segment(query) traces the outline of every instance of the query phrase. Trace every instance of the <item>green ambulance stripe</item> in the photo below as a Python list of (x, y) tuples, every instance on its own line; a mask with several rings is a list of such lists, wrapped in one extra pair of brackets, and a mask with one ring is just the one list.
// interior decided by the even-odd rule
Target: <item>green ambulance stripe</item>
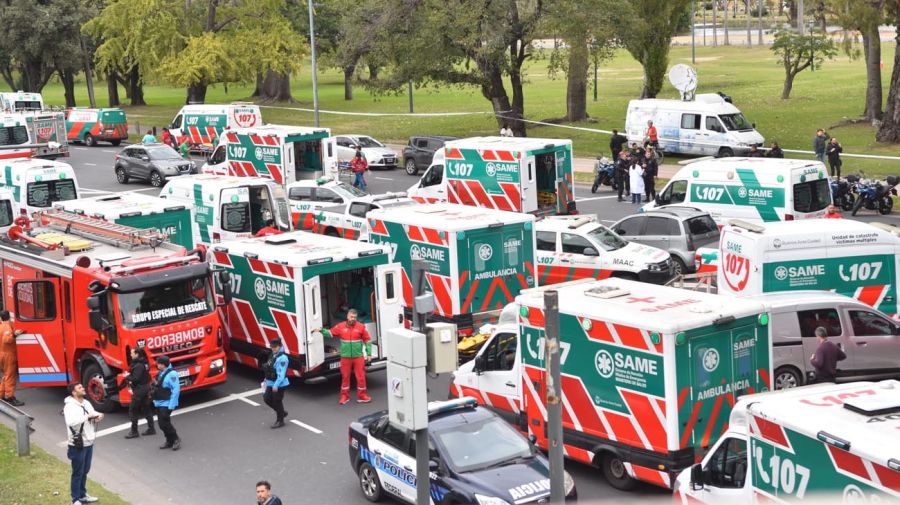
[[(766, 222), (781, 221), (775, 209), (773, 200), (767, 201), (766, 205), (758, 204), (754, 204), (762, 220)], [(736, 171), (744, 187), (751, 189), (758, 189), (762, 187), (753, 171), (746, 169), (737, 169)], [(784, 200), (782, 196), (782, 205)]]
[(16, 185), (12, 179), (12, 166), (5, 166), (4, 171), (5, 176), (4, 181), (4, 186), (10, 188), (13, 192), (14, 198), (17, 203), (20, 202), (20, 188)]
[[(195, 218), (197, 222), (200, 233), (201, 241), (205, 243), (211, 243), (210, 238), (208, 219), (211, 219), (213, 213), (210, 213), (208, 218), (197, 213)], [(205, 207), (203, 200), (202, 188), (202, 184), (194, 184), (194, 200), (195, 206), (199, 209)]]

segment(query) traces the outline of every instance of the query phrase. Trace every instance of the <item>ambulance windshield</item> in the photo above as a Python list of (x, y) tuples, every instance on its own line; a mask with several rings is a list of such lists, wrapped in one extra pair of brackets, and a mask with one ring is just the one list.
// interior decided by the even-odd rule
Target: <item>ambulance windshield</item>
[(0, 126), (0, 145), (15, 145), (24, 144), (29, 141), (28, 132), (25, 126), (10, 126), (4, 127)]
[(590, 240), (601, 247), (605, 251), (612, 251), (620, 249), (626, 246), (627, 242), (609, 229), (604, 226), (600, 225), (586, 234)]
[(210, 313), (214, 308), (212, 294), (207, 277), (199, 277), (174, 283), (151, 287), (141, 291), (117, 294), (120, 314), (123, 326), (127, 328), (142, 328), (161, 325), (193, 318)]

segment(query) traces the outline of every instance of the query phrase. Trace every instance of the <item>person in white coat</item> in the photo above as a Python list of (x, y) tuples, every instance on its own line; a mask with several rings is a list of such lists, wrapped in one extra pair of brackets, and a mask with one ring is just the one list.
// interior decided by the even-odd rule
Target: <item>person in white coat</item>
[(93, 447), (96, 435), (96, 424), (103, 419), (103, 414), (96, 412), (90, 401), (86, 400), (84, 387), (79, 383), (72, 383), (68, 388), (70, 395), (65, 399), (63, 413), (67, 428), (68, 442), (68, 450), (67, 455), (70, 460), (72, 469), (70, 486), (73, 505), (97, 502), (98, 498), (88, 495), (86, 489), (86, 482), (91, 466)]
[(631, 195), (633, 204), (641, 204), (641, 196), (644, 192), (644, 170), (642, 166), (638, 164), (631, 165), (629, 172), (629, 178)]

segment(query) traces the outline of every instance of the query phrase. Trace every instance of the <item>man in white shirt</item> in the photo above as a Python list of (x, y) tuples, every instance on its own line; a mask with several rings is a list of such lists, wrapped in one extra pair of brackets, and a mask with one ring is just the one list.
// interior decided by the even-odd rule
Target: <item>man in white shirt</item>
[(96, 424), (103, 419), (103, 414), (96, 412), (91, 403), (85, 399), (85, 389), (79, 382), (68, 385), (69, 396), (65, 399), (63, 412), (67, 429), (68, 451), (67, 455), (71, 462), (72, 469), (71, 480), (71, 495), (73, 505), (78, 505), (95, 502), (99, 499), (86, 493), (86, 480), (91, 466), (93, 447), (96, 435)]

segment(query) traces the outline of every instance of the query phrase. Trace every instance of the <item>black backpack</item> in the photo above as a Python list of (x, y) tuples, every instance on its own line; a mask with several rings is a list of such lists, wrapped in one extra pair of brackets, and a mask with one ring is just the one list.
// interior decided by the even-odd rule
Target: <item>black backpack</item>
[(262, 370), (264, 374), (265, 379), (273, 381), (277, 380), (277, 372), (275, 366), (275, 362), (280, 356), (284, 354), (283, 352), (280, 352), (272, 354), (267, 362), (263, 364)]
[(162, 386), (166, 376), (174, 369), (166, 369), (157, 376), (156, 380), (151, 386), (151, 398), (154, 400), (165, 401), (171, 399), (171, 390)]

